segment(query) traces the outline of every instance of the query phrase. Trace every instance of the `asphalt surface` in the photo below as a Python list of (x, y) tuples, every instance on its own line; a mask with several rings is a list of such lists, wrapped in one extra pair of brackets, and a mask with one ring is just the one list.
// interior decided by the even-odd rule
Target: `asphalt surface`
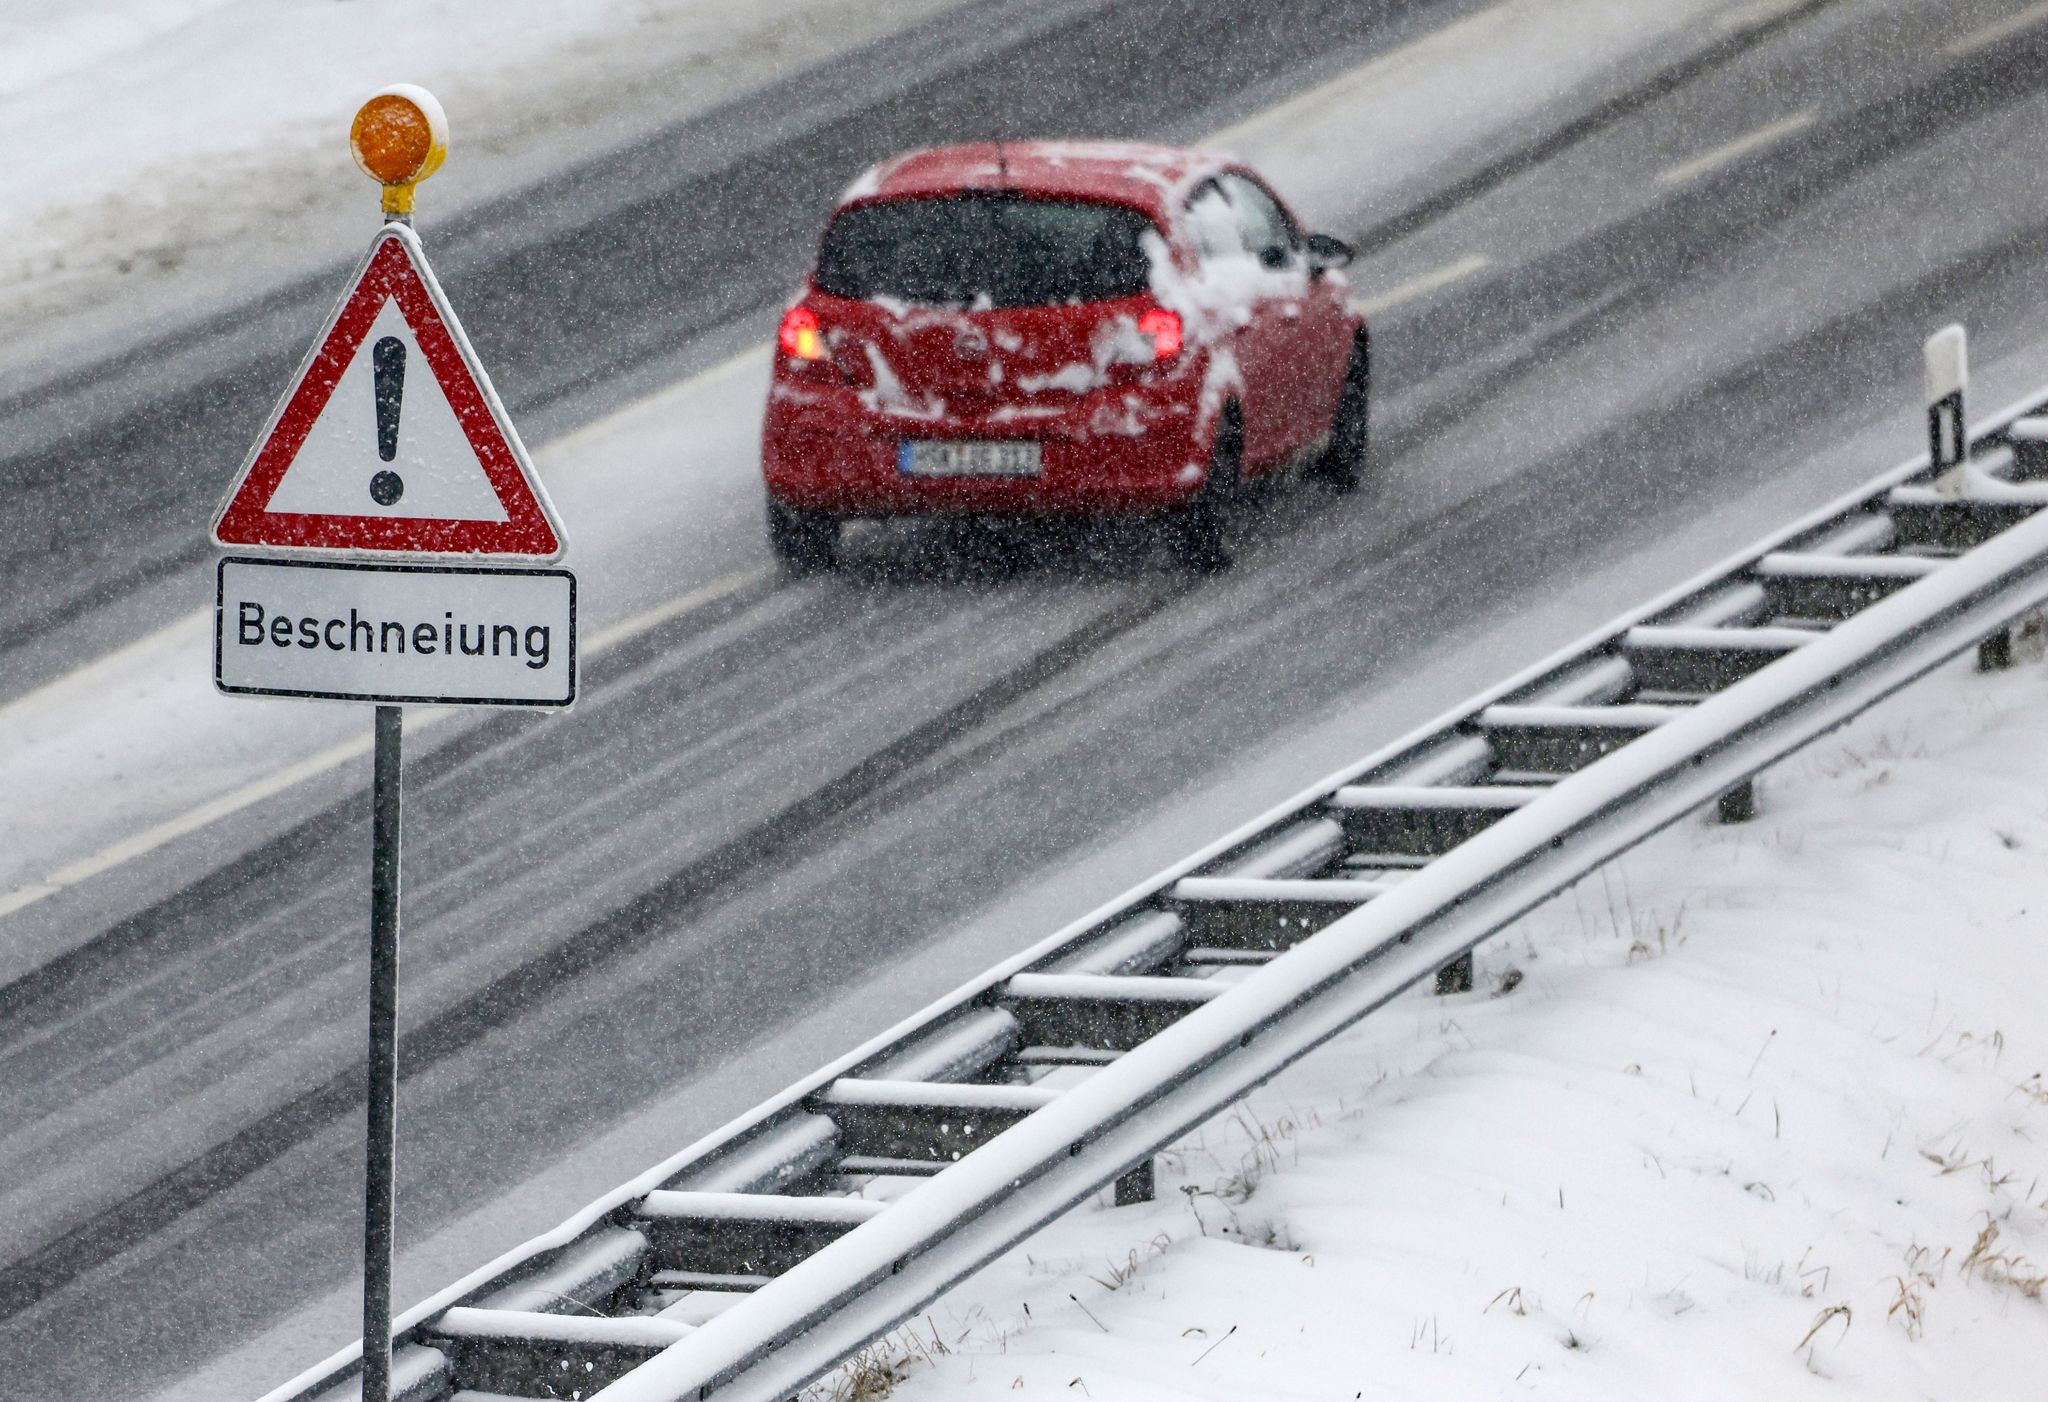
[[(1377, 238), (1383, 284), (1481, 253), (1487, 269), (1379, 317), (1375, 473), (1353, 498), (1288, 484), (1238, 523), (1239, 568), (1216, 581), (1176, 577), (1134, 536), (991, 535), (942, 525), (868, 533), (841, 579), (757, 588), (650, 634), (591, 670), (586, 701), (567, 723), (508, 716), (472, 731), (409, 772), (407, 1003), (401, 1231), (419, 1234), (523, 1179), (638, 1106), (803, 1018), (866, 971), (915, 960), (1005, 892), (1055, 871), (1186, 793), (1251, 741), (1305, 727), (1433, 663), (1448, 637), (1578, 583), (1598, 559), (1649, 546), (1723, 499), (1784, 484), (1787, 516), (1890, 462), (1828, 463), (1829, 444), (1887, 414), (1911, 429), (1920, 337), (1961, 318), (1986, 359), (2036, 340), (2048, 186), (2032, 157), (2048, 124), (2048, 28), (1957, 57), (1940, 44), (2010, 7), (1845, 3), (1824, 7), (1441, 205), (1418, 233)], [(119, 927), (0, 1001), (0, 1349), (14, 1396), (137, 1396), (347, 1279), (354, 1259), (365, 805), (352, 798)], [(1071, 105), (1009, 116), (1021, 126), (1174, 135), (1233, 91), (1212, 74), (1169, 101), (1101, 101), (1159, 63), (1110, 39), (1228, 53), (1270, 40), (1306, 74), (1325, 60), (1278, 12), (1133, 5), (1032, 36), (1017, 56)], [(621, 257), (657, 257), (664, 217), (719, 200), (733, 266), (765, 263), (755, 302), (786, 282), (820, 208), (717, 176), (498, 255), (541, 279), (547, 238), (598, 240)], [(944, 78), (881, 102), (876, 149), (954, 134)], [(726, 305), (693, 301), (678, 267), (675, 310), (596, 336), (629, 366)], [(572, 358), (512, 371), (536, 404), (578, 391)], [(75, 599), (136, 581), (81, 566)], [(1718, 164), (1703, 157), (1767, 126), (1780, 134)], [(532, 338), (493, 345), (455, 286), (488, 364)], [(1286, 61), (1243, 72), (1241, 90), (1283, 82)], [(1211, 24), (1271, 25), (1230, 45)], [(1347, 233), (1373, 236), (1385, 211), (1362, 211)], [(512, 299), (508, 325), (543, 306)]]
[[(1250, 7), (1209, 0), (1065, 0), (1019, 7), (990, 0), (905, 37), (852, 54), (589, 165), (431, 228), (434, 262), (493, 381), (529, 437), (574, 424), (687, 365), (690, 345), (723, 345), (719, 332), (758, 314), (796, 284), (836, 194), (870, 162), (916, 144), (1069, 131), (1168, 138), (1206, 129), (1219, 114), (1277, 84), (1299, 83), (1474, 5), (1470, 0), (1275, 0)], [(13, 506), (0, 545), (0, 678), (15, 691), (151, 612), (203, 598), (207, 521), (344, 274), (336, 268), (43, 382), (0, 381), (0, 482)]]

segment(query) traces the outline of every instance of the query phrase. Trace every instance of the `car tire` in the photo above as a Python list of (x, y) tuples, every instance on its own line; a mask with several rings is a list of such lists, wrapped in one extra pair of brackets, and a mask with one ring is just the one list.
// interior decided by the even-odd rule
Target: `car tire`
[(770, 549), (783, 569), (793, 575), (808, 575), (830, 571), (837, 566), (841, 522), (832, 516), (795, 509), (771, 498), (767, 504), (767, 532)]
[(1223, 504), (1234, 499), (1241, 488), (1243, 437), (1241, 415), (1234, 404), (1225, 408), (1212, 445), (1208, 475), (1203, 487), (1189, 503), (1174, 514), (1170, 524), (1170, 539), (1175, 558), (1185, 569), (1209, 575), (1231, 568), (1233, 560), (1223, 536)]
[(1349, 492), (1359, 485), (1365, 470), (1369, 447), (1370, 347), (1368, 335), (1362, 330), (1354, 338), (1343, 385), (1331, 425), (1329, 443), (1312, 468), (1310, 476), (1336, 492)]

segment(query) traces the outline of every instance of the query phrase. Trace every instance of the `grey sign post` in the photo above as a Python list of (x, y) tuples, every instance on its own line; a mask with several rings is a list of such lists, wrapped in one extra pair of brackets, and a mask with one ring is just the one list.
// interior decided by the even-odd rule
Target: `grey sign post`
[(366, 1402), (389, 1402), (391, 1393), (392, 1277), (395, 1210), (397, 1054), (396, 1031), (399, 967), (401, 825), (402, 813), (402, 708), (382, 703), (375, 709), (372, 796), (371, 924), (368, 1039), (364, 1239), (364, 1338), (363, 1396)]

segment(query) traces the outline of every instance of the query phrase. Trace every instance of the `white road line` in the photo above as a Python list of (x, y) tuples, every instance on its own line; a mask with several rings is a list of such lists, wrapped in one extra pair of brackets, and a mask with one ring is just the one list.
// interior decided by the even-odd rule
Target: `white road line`
[(584, 645), (585, 655), (598, 653), (653, 629), (670, 620), (726, 597), (748, 584), (766, 576), (758, 572), (728, 575), (629, 618), (593, 635)]
[(1785, 15), (1805, 4), (1808, 0), (1759, 0), (1752, 4), (1719, 14), (1713, 22), (1716, 29), (1725, 32), (1734, 32), (1761, 26)]
[(1711, 172), (1808, 127), (1817, 119), (1814, 112), (1806, 109), (1658, 172), (1656, 183), (1668, 186), (1682, 184)]
[(372, 739), (368, 735), (328, 749), (298, 763), (286, 767), (51, 873), (44, 881), (15, 890), (0, 899), (0, 916), (8, 915), (150, 851), (370, 751)]
[(45, 884), (35, 884), (20, 888), (0, 898), (0, 918), (55, 894), (61, 888)]
[(1960, 58), (1969, 56), (2048, 20), (2048, 0), (2043, 1), (2018, 12), (1951, 40), (1942, 46), (1944, 53), (1951, 57)]
[(1357, 309), (1368, 318), (1395, 306), (1424, 296), (1490, 266), (1491, 260), (1487, 256), (1474, 254), (1461, 259), (1430, 272), (1413, 277), (1373, 297), (1357, 302)]
[(15, 724), (15, 717), (43, 703), (47, 693), (67, 684), (79, 683), (97, 674), (104, 677), (117, 673), (128, 662), (164, 642), (181, 630), (190, 629), (203, 636), (214, 609), (210, 607), (193, 611), (143, 637), (115, 649), (41, 684), (11, 701), (0, 705), (0, 734)]
[[(5, 917), (257, 803), (369, 753), (373, 745), (368, 733), (275, 771), (49, 874), (42, 880), (0, 896), (0, 917)], [(728, 596), (763, 576), (755, 571), (725, 576), (602, 630), (582, 645), (581, 654), (586, 659), (692, 611)], [(453, 707), (410, 708), (406, 726), (412, 733), (456, 714)]]
[(619, 423), (648, 411), (650, 405), (662, 400), (684, 396), (707, 382), (737, 369), (744, 363), (757, 358), (766, 361), (772, 348), (772, 338), (734, 354), (719, 362), (691, 373), (687, 378), (667, 384), (625, 403), (547, 443), (541, 451), (543, 455), (551, 457), (575, 451), (579, 440), (600, 437)]

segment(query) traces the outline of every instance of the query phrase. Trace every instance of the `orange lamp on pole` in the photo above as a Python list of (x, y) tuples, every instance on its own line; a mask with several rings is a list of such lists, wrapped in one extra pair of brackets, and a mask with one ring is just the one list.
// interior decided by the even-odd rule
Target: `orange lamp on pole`
[(413, 209), (415, 185), (433, 174), (447, 156), (448, 128), (445, 112), (431, 93), (413, 84), (396, 84), (373, 94), (360, 108), (351, 126), (350, 145), (358, 168), (383, 186), (383, 212), (388, 219), (408, 219)]

